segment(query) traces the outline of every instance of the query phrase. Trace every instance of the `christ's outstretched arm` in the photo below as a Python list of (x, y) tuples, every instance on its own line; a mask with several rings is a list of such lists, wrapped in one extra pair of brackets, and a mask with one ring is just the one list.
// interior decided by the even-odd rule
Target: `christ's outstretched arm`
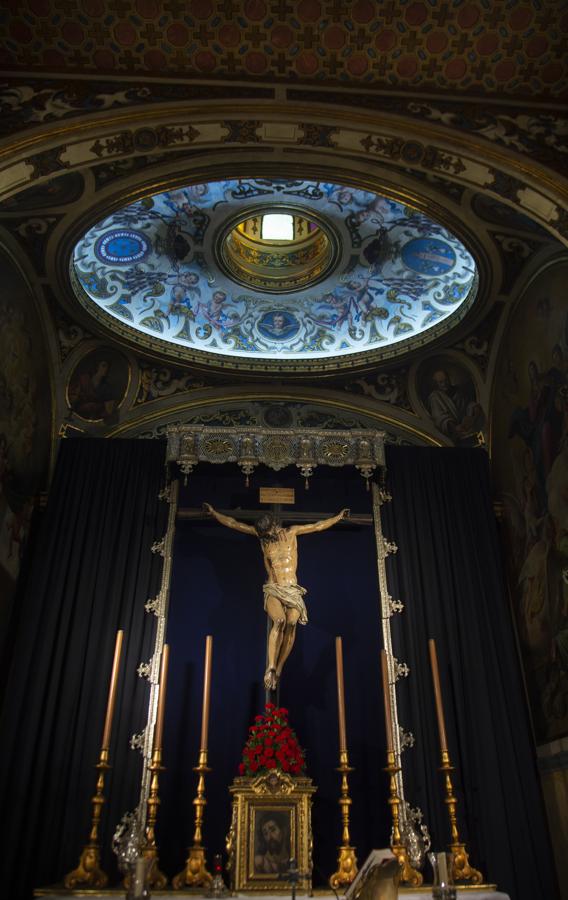
[(255, 527), (247, 524), (217, 511), (208, 503), (203, 503), (203, 509), (216, 519), (220, 524), (243, 533), (256, 535), (257, 533)]
[(301, 535), (316, 532), (323, 531), (330, 528), (344, 518), (349, 516), (350, 510), (346, 508), (342, 510), (335, 516), (312, 523), (301, 525), (292, 526), (287, 529), (288, 532), (296, 535)]

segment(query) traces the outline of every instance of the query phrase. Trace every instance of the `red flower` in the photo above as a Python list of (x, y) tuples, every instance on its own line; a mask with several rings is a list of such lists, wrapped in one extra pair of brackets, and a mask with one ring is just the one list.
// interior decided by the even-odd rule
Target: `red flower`
[(303, 754), (296, 737), (287, 720), (288, 710), (284, 707), (278, 708), (271, 704), (266, 704), (264, 715), (255, 716), (255, 725), (249, 727), (249, 737), (243, 751), (243, 756), (238, 770), (240, 774), (251, 774), (280, 768), (284, 771), (299, 774), (303, 771), (305, 763)]

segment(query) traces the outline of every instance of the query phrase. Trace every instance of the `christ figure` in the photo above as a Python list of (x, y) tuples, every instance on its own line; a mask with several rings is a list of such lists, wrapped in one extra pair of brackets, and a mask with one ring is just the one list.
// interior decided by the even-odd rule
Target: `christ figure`
[(259, 538), (267, 574), (267, 580), (263, 587), (264, 597), (264, 608), (273, 623), (268, 637), (267, 666), (263, 683), (267, 690), (275, 691), (280, 678), (284, 664), (290, 653), (294, 642), (297, 624), (306, 625), (308, 618), (304, 598), (306, 590), (297, 583), (297, 536), (326, 530), (350, 514), (345, 508), (335, 516), (312, 523), (284, 528), (271, 513), (262, 514), (253, 526), (216, 511), (211, 505), (206, 503), (203, 508), (220, 523), (239, 532), (255, 535)]

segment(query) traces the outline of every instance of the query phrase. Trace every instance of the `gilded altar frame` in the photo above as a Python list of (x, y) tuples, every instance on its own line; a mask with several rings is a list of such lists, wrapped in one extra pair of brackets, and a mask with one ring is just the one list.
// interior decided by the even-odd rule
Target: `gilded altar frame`
[[(298, 889), (307, 893), (311, 892), (312, 851), (313, 843), (311, 820), (312, 796), (316, 789), (309, 777), (294, 777), (278, 770), (255, 778), (237, 777), (229, 789), (232, 796), (232, 812), (231, 825), (226, 844), (232, 892), (238, 893), (242, 891), (272, 893), (289, 890), (285, 874), (288, 870), (289, 860), (296, 859), (299, 873)], [(273, 819), (281, 831), (283, 844), (282, 865), (275, 871), (264, 865), (264, 848), (259, 845), (259, 836), (262, 823)]]
[[(167, 430), (167, 465), (178, 468), (186, 479), (198, 463), (236, 463), (247, 478), (261, 464), (276, 471), (294, 466), (307, 481), (317, 466), (354, 467), (372, 488), (372, 505), (378, 569), (379, 619), (387, 659), (390, 707), (393, 730), (397, 796), (400, 804), (399, 821), (403, 845), (407, 848), (411, 864), (415, 865), (422, 854), (421, 845), (428, 850), (430, 838), (420, 810), (412, 808), (405, 797), (402, 758), (403, 750), (414, 745), (414, 736), (399, 724), (397, 701), (397, 681), (409, 673), (409, 665), (393, 656), (390, 618), (404, 609), (404, 603), (389, 594), (385, 564), (387, 556), (397, 551), (396, 545), (385, 537), (382, 529), (381, 506), (391, 498), (384, 486), (385, 464), (385, 433), (368, 429), (332, 430), (306, 427), (299, 429), (190, 425), (170, 425)], [(158, 618), (152, 659), (138, 667), (139, 676), (148, 678), (151, 686), (146, 728), (131, 739), (131, 745), (141, 750), (144, 760), (139, 803), (135, 815), (141, 830), (145, 826), (151, 774), (150, 765), (158, 695), (158, 674), (164, 641), (168, 607), (179, 483), (174, 479), (163, 494), (170, 506), (166, 535), (151, 548), (165, 558), (159, 595), (147, 602), (146, 610)], [(227, 843), (234, 889), (264, 892), (281, 890), (285, 882), (279, 879), (257, 879), (247, 872), (245, 853), (250, 842), (246, 815), (247, 805), (259, 803), (263, 793), (268, 799), (266, 806), (277, 799), (262, 779), (235, 779), (230, 791), (233, 795), (233, 816)], [(311, 886), (312, 837), (311, 832), (311, 796), (315, 790), (310, 779), (304, 779), (306, 799), (300, 802), (300, 779), (289, 779), (296, 788), (286, 790), (298, 801), (295, 851), (300, 872), (307, 874), (299, 884)]]

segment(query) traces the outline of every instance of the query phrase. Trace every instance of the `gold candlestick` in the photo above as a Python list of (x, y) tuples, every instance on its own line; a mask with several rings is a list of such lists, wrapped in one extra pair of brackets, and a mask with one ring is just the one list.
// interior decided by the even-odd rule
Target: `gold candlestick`
[(348, 886), (354, 879), (358, 871), (356, 849), (350, 845), (349, 812), (352, 801), (349, 796), (348, 785), (348, 774), (354, 770), (349, 764), (347, 749), (340, 750), (339, 757), (340, 764), (337, 771), (341, 773), (341, 788), (339, 802), (342, 820), (342, 843), (339, 848), (338, 863), (338, 870), (329, 878), (329, 884), (334, 891), (342, 886)]
[(394, 750), (387, 750), (387, 765), (385, 769), (389, 776), (389, 798), (388, 802), (391, 809), (392, 822), (391, 841), (391, 849), (401, 868), (400, 882), (419, 888), (423, 881), (423, 875), (411, 866), (406, 847), (402, 844), (399, 824), (400, 818), (399, 814), (400, 800), (397, 793), (396, 775), (400, 770), (396, 763)]
[(207, 765), (208, 757), (208, 737), (210, 702), (212, 651), (212, 636), (208, 635), (206, 639), (205, 653), (201, 740), (201, 748), (199, 752), (198, 766), (193, 769), (198, 775), (197, 794), (193, 801), (195, 809), (195, 824), (193, 840), (193, 844), (189, 849), (189, 853), (184, 870), (175, 877), (172, 882), (173, 888), (177, 890), (186, 887), (209, 886), (213, 880), (212, 876), (206, 868), (205, 849), (202, 845), (202, 827), (206, 803), (205, 790), (205, 774), (211, 771)]
[(440, 771), (444, 773), (445, 799), (450, 823), (451, 841), (449, 848), (452, 855), (452, 870), (454, 880), (470, 881), (474, 884), (481, 884), (483, 880), (481, 872), (471, 867), (464, 842), (460, 842), (456, 816), (457, 800), (453, 792), (453, 786), (450, 773), (455, 770), (451, 764), (448, 749), (438, 663), (435, 641), (430, 638), (429, 643), (430, 662), (434, 686), (436, 708), (438, 723), (441, 757)]
[(399, 824), (400, 818), (399, 810), (400, 806), (400, 800), (398, 796), (396, 775), (401, 769), (396, 764), (394, 748), (392, 714), (390, 702), (390, 688), (388, 672), (387, 652), (383, 649), (381, 653), (381, 665), (387, 751), (387, 766), (384, 770), (389, 774), (390, 784), (390, 793), (388, 802), (391, 809), (392, 822), (391, 841), (391, 848), (401, 867), (401, 882), (416, 886), (421, 886), (423, 879), (422, 874), (411, 866), (406, 847), (402, 843)]
[(167, 878), (158, 865), (158, 850), (155, 835), (155, 826), (160, 803), (159, 794), (159, 773), (164, 770), (162, 763), (162, 744), (164, 721), (168, 666), (169, 662), (169, 645), (165, 644), (163, 648), (160, 670), (158, 703), (152, 760), (149, 770), (151, 774), (150, 788), (147, 804), (147, 814), (145, 834), (145, 841), (142, 854), (145, 859), (151, 860), (148, 870), (147, 879), (147, 885), (150, 889), (163, 890), (167, 884)]
[(199, 753), (199, 764), (194, 769), (198, 776), (197, 794), (193, 801), (195, 809), (195, 824), (193, 840), (193, 844), (189, 849), (189, 853), (184, 870), (172, 879), (172, 885), (175, 890), (179, 890), (185, 887), (207, 886), (212, 884), (213, 879), (206, 867), (205, 849), (202, 845), (202, 829), (204, 814), (204, 809), (206, 805), (205, 788), (205, 774), (211, 771), (207, 764), (207, 749), (202, 749)]
[(151, 774), (150, 790), (147, 805), (147, 818), (145, 832), (145, 842), (142, 851), (142, 856), (146, 859), (151, 861), (146, 879), (148, 889), (163, 890), (167, 884), (167, 877), (158, 867), (158, 850), (155, 835), (155, 827), (160, 800), (158, 791), (159, 781), (159, 773), (165, 769), (161, 764), (162, 748), (154, 748), (152, 756), (152, 761), (149, 767)]
[(101, 867), (99, 839), (98, 833), (102, 811), (102, 807), (105, 803), (104, 792), (105, 773), (110, 767), (108, 763), (112, 723), (116, 698), (121, 651), (124, 632), (120, 629), (116, 635), (114, 656), (108, 695), (106, 712), (99, 760), (95, 767), (98, 771), (95, 793), (91, 801), (93, 808), (89, 838), (81, 853), (78, 866), (64, 877), (64, 886), (68, 889), (73, 889), (79, 886), (86, 886), (92, 888), (104, 888), (108, 882), (108, 877)]
[(453, 792), (453, 787), (450, 773), (454, 770), (450, 762), (448, 750), (441, 752), (441, 762), (440, 771), (444, 773), (445, 791), (446, 795), (444, 801), (447, 806), (450, 823), (451, 841), (449, 848), (452, 855), (452, 867), (454, 881), (470, 881), (474, 884), (481, 884), (483, 880), (482, 873), (471, 866), (465, 844), (460, 842), (456, 816), (457, 799)]
[(98, 836), (102, 807), (105, 801), (103, 792), (105, 775), (106, 770), (110, 769), (108, 762), (109, 752), (107, 748), (101, 748), (98, 762), (95, 767), (98, 771), (95, 794), (91, 801), (93, 806), (91, 828), (88, 841), (81, 853), (78, 866), (64, 877), (64, 886), (68, 889), (73, 889), (79, 886), (87, 886), (91, 888), (105, 888), (108, 882), (108, 876), (100, 867), (100, 849)]
[(349, 818), (349, 812), (352, 801), (349, 796), (348, 785), (348, 773), (354, 770), (349, 765), (347, 747), (344, 682), (342, 639), (338, 636), (336, 640), (336, 665), (338, 704), (339, 747), (339, 767), (337, 771), (341, 773), (341, 785), (339, 803), (341, 811), (342, 825), (342, 843), (339, 848), (338, 869), (329, 879), (330, 886), (335, 890), (341, 886), (349, 886), (358, 872), (355, 848), (350, 845)]

